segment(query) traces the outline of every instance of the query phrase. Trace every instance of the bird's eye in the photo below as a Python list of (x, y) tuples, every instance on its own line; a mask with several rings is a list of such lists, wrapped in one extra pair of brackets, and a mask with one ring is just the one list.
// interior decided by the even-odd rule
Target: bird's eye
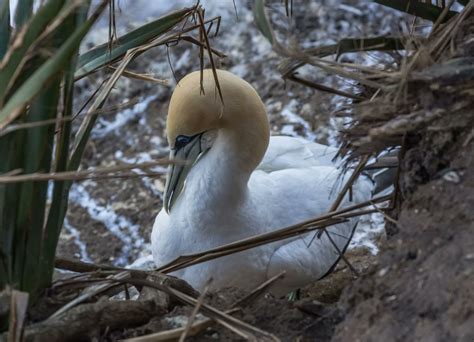
[(176, 137), (175, 144), (175, 149), (179, 149), (183, 147), (191, 141), (192, 137), (187, 136), (183, 135), (180, 135)]

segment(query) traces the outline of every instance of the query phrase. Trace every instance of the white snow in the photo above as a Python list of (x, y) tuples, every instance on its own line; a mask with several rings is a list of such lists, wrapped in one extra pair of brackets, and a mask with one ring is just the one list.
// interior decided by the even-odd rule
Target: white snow
[(70, 201), (86, 209), (91, 218), (96, 221), (100, 222), (115, 236), (123, 242), (122, 250), (119, 256), (114, 262), (117, 265), (123, 266), (128, 263), (127, 259), (131, 252), (132, 248), (141, 248), (144, 244), (144, 240), (139, 231), (139, 226), (133, 223), (125, 217), (116, 213), (110, 204), (102, 205), (92, 198), (86, 188), (87, 184), (87, 181), (80, 184), (74, 184), (71, 189), (69, 197)]
[(88, 262), (93, 262), (88, 253), (86, 244), (82, 241), (81, 237), (81, 233), (76, 228), (72, 226), (67, 218), (64, 221), (64, 228), (68, 234), (72, 236), (74, 241), (74, 243), (79, 249), (79, 258), (81, 261)]
[(115, 114), (113, 121), (109, 121), (104, 118), (100, 117), (93, 129), (91, 133), (92, 137), (102, 137), (106, 135), (111, 133), (120, 134), (120, 128), (127, 124), (130, 121), (140, 116), (144, 113), (150, 102), (156, 99), (157, 95), (152, 95), (141, 99), (140, 101), (131, 108), (127, 108)]

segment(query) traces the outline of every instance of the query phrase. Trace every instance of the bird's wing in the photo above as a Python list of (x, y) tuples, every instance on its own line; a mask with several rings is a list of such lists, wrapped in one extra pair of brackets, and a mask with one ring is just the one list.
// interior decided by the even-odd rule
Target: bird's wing
[(335, 245), (335, 247), (325, 233), (319, 238), (314, 235), (318, 232), (313, 232), (298, 238), (280, 246), (275, 250), (268, 264), (267, 273), (267, 279), (283, 271), (287, 272), (281, 286), (284, 286), (277, 291), (283, 294), (311, 281), (319, 279), (323, 277), (332, 270), (349, 244), (356, 226), (358, 219), (352, 219), (352, 220), (335, 226), (327, 227), (327, 231)]
[(270, 138), (269, 146), (262, 161), (257, 169), (268, 173), (291, 168), (304, 168), (316, 166), (338, 166), (338, 162), (335, 158), (338, 150), (335, 148), (298, 138), (282, 136), (275, 136)]
[[(272, 197), (277, 200), (267, 200), (272, 206), (270, 218), (271, 225), (278, 227), (287, 226), (314, 218), (327, 213), (345, 184), (351, 176), (351, 172), (343, 173), (337, 168), (328, 166), (317, 166), (308, 168), (288, 169), (260, 175), (261, 178), (268, 178), (272, 180), (272, 186), (266, 186), (272, 190)], [(271, 277), (284, 270), (287, 275), (280, 283), (283, 292), (319, 279), (329, 271), (340, 258), (340, 251), (344, 251), (351, 238), (358, 219), (354, 218), (347, 222), (327, 227), (326, 230), (338, 248), (335, 248), (325, 232), (319, 239), (313, 232), (289, 241), (284, 241), (276, 247), (271, 256), (267, 268), (267, 277)], [(362, 176), (353, 185), (352, 198), (347, 193), (338, 207), (343, 208), (370, 199), (373, 184), (370, 180)], [(287, 213), (292, 213), (291, 218)]]

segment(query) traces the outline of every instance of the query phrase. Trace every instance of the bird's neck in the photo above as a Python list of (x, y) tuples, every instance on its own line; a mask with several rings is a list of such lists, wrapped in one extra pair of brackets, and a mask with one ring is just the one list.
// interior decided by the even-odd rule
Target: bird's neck
[[(193, 201), (198, 201), (205, 207), (221, 207), (224, 202), (225, 207), (232, 210), (243, 203), (247, 194), (247, 183), (256, 165), (249, 165), (249, 161), (254, 157), (255, 151), (252, 151), (251, 139), (240, 132), (235, 130), (231, 131), (220, 129), (212, 147), (197, 163), (190, 172), (186, 187), (187, 195), (194, 198), (187, 197)], [(259, 156), (257, 164), (261, 158)]]

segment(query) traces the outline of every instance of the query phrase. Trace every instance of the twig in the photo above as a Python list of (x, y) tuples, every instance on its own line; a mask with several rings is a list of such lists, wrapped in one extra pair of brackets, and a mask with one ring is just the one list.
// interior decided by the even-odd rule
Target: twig
[[(168, 80), (160, 79), (158, 79), (148, 74), (140, 74), (126, 70), (124, 70), (122, 74), (122, 76), (132, 79), (147, 81), (154, 82), (152, 83), (160, 84), (165, 86), (169, 86), (169, 84)], [(108, 68), (114, 71), (117, 69), (115, 67), (109, 65)]]
[[(136, 174), (116, 175), (118, 174), (108, 175), (110, 173), (138, 169), (147, 169), (158, 166), (164, 166), (177, 162), (167, 159), (163, 159), (157, 161), (131, 165), (120, 165), (116, 166), (92, 169), (93, 170), (56, 172), (50, 173), (34, 173), (22, 175), (0, 175), (0, 184), (5, 183), (13, 183), (29, 181), (69, 180), (81, 180), (93, 178), (112, 178), (140, 176), (141, 177), (146, 176), (146, 174)], [(153, 176), (161, 175), (162, 173), (154, 171)]]
[(179, 339), (179, 342), (184, 342), (195, 320), (196, 316), (200, 309), (204, 301), (205, 295), (206, 295), (208, 290), (209, 290), (210, 283), (212, 282), (212, 278), (208, 280), (208, 281), (204, 287), (204, 288), (196, 303), (196, 304), (189, 318), (188, 319), (186, 326), (182, 334)]
[(207, 33), (205, 29), (204, 24), (203, 10), (200, 7), (197, 11), (198, 16), (201, 29), (202, 35), (204, 39), (207, 49), (209, 53), (208, 54), (214, 78), (219, 95), (222, 105), (224, 105), (224, 99), (222, 93), (222, 92), (218, 78), (216, 68), (211, 50)]
[(296, 74), (292, 74), (288, 76), (287, 75), (286, 79), (296, 82), (308, 87), (322, 91), (345, 97), (357, 100), (362, 100), (365, 98), (342, 91), (313, 82), (295, 75)]
[[(280, 341), (274, 335), (257, 328), (209, 305), (203, 303), (201, 306), (201, 311), (207, 316), (213, 319), (220, 324), (230, 329), (241, 336), (248, 339), (257, 341), (257, 335), (261, 341)], [(194, 306), (197, 304), (197, 300), (179, 291), (162, 284), (154, 283), (146, 280), (126, 279), (124, 280), (110, 280), (110, 281), (122, 283), (129, 283), (135, 286), (146, 286), (157, 289), (177, 299), (187, 305)]]
[[(350, 218), (376, 212), (375, 210), (357, 211), (356, 210), (372, 204), (369, 200), (334, 212), (327, 213), (316, 218), (284, 228), (277, 230), (268, 232), (250, 237), (199, 253), (181, 256), (167, 264), (165, 264), (156, 270), (164, 273), (170, 272), (217, 258), (249, 249), (273, 242), (286, 239), (300, 235), (332, 225), (344, 222)], [(387, 195), (372, 199), (373, 202), (377, 203), (389, 200), (391, 195)]]
[[(277, 281), (283, 277), (286, 271), (283, 271), (264, 282), (253, 290), (247, 295), (233, 304), (230, 310), (225, 311), (226, 314), (231, 314), (235, 312), (240, 311), (239, 307), (244, 307), (249, 304), (250, 300), (254, 300)], [(184, 327), (174, 329), (155, 333), (125, 340), (127, 342), (141, 342), (164, 341), (168, 341), (172, 339), (176, 339), (180, 337), (185, 329)], [(188, 336), (194, 336), (211, 326), (213, 323), (213, 319), (206, 318), (206, 319), (193, 323), (189, 329)]]
[(118, 329), (145, 324), (150, 320), (150, 317), (164, 315), (167, 309), (156, 305), (155, 300), (137, 301), (115, 301), (103, 300), (98, 302), (90, 304), (86, 304), (73, 308), (64, 315), (60, 317), (32, 325), (26, 328), (25, 335), (25, 341), (56, 341), (91, 340), (94, 334), (99, 334), (101, 330), (107, 327), (114, 329)]
[(399, 229), (399, 222), (393, 218), (389, 216), (386, 212), (382, 210), (377, 206), (375, 204), (371, 205), (380, 213), (384, 216), (385, 220), (386, 219), (397, 226)]
[(85, 289), (81, 294), (81, 295), (76, 298), (62, 307), (49, 317), (48, 321), (54, 320), (56, 318), (62, 315), (66, 312), (73, 307), (98, 294), (114, 286), (111, 282), (106, 282), (109, 278), (109, 280), (122, 280), (130, 277), (130, 272), (126, 271), (108, 277), (105, 279), (103, 279), (104, 283), (100, 284), (97, 284)]
[(57, 268), (79, 273), (91, 272), (90, 276), (101, 275), (107, 276), (111, 274), (116, 274), (122, 272), (130, 272), (132, 278), (137, 279), (146, 279), (148, 276), (159, 277), (161, 282), (169, 284), (169, 286), (196, 298), (200, 294), (184, 280), (161, 273), (158, 273), (154, 271), (147, 271), (139, 269), (131, 269), (105, 265), (100, 265), (64, 258), (56, 258), (55, 263), (55, 267)]

